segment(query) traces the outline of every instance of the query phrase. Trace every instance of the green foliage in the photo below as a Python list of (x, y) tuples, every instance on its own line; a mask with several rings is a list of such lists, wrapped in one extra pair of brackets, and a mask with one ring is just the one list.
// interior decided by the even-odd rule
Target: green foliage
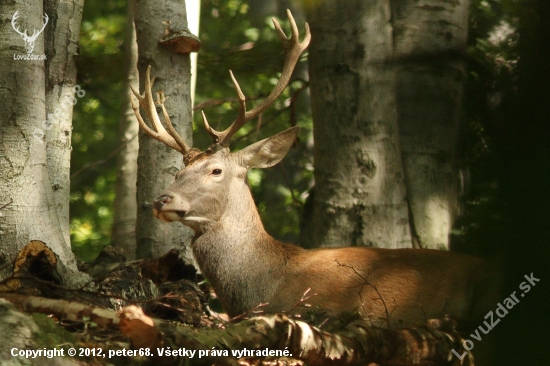
[(468, 74), (466, 89), (466, 121), (461, 149), (463, 157), (464, 177), (466, 189), (465, 210), (454, 231), (454, 246), (461, 250), (478, 254), (487, 254), (498, 249), (506, 232), (505, 228), (510, 224), (507, 212), (508, 204), (500, 192), (501, 183), (499, 180), (500, 158), (495, 139), (498, 135), (499, 123), (501, 117), (503, 100), (514, 94), (517, 86), (518, 42), (519, 34), (518, 30), (517, 5), (513, 1), (503, 0), (473, 0), (470, 10), (469, 55)]
[(114, 197), (114, 186), (116, 178), (115, 159), (111, 153), (117, 148), (117, 135), (120, 112), (120, 104), (124, 74), (124, 61), (123, 46), (125, 22), (126, 2), (118, 0), (103, 2), (86, 2), (81, 30), (80, 49), (81, 54), (78, 63), (78, 78), (77, 82), (86, 93), (84, 97), (79, 99), (74, 109), (72, 142), (73, 148), (71, 167), (71, 239), (74, 251), (78, 258), (88, 260), (94, 258), (102, 247), (109, 243), (112, 220), (112, 209)]
[(31, 316), (40, 329), (39, 335), (34, 339), (38, 347), (42, 347), (50, 349), (66, 343), (76, 344), (76, 338), (73, 333), (70, 332), (63, 327), (58, 325), (55, 319), (48, 316), (48, 315), (40, 313), (32, 313)]

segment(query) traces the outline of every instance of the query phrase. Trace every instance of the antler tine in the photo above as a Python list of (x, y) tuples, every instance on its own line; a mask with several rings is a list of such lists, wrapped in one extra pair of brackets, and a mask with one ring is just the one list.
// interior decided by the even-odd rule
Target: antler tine
[(27, 36), (28, 38), (27, 31), (26, 29), (24, 33), (20, 31), (18, 26), (16, 26), (16, 21), (19, 17), (18, 11), (16, 11), (13, 16), (11, 21), (12, 27), (16, 32), (22, 36)]
[(218, 141), (214, 138), (215, 142), (219, 142), (226, 145), (230, 138), (248, 121), (246, 118), (246, 99), (239, 84), (231, 70), (230, 71), (230, 75), (236, 92), (239, 100), (239, 114), (237, 118), (231, 125), (231, 126), (221, 133), (212, 130), (211, 136), (218, 136)]
[(219, 136), (217, 131), (213, 130), (208, 122), (204, 112), (204, 110), (201, 110), (203, 122), (206, 130), (213, 138), (216, 143), (219, 141)]
[(175, 129), (172, 124), (167, 111), (164, 105), (164, 102), (166, 99), (163, 91), (159, 90), (157, 93), (157, 102), (161, 107), (166, 124), (167, 125), (169, 134), (173, 137), (175, 141), (182, 150), (177, 150), (184, 154), (189, 151), (189, 147)]
[(298, 27), (289, 9), (287, 14), (291, 28), (291, 35), (289, 39), (282, 29), (278, 21), (273, 18), (273, 22), (277, 33), (286, 52), (283, 70), (278, 82), (269, 95), (263, 102), (251, 110), (246, 112), (245, 102), (245, 98), (239, 85), (232, 72), (230, 72), (233, 83), (239, 99), (239, 115), (235, 121), (225, 130), (221, 132), (216, 131), (209, 126), (204, 116), (205, 125), (209, 133), (213, 138), (215, 143), (227, 145), (231, 137), (247, 122), (256, 117), (263, 112), (278, 98), (285, 88), (290, 80), (290, 78), (302, 52), (307, 48), (311, 39), (311, 35), (308, 23), (305, 23), (305, 35), (303, 41), (300, 43)]
[[(157, 103), (161, 106), (169, 132), (169, 134), (163, 126), (158, 115), (153, 99), (151, 90), (154, 83), (150, 78), (151, 65), (147, 69), (144, 84), (144, 95), (142, 96), (131, 87), (133, 95), (130, 99), (134, 113), (141, 127), (147, 134), (161, 142), (185, 155), (190, 148), (176, 131), (173, 126), (164, 105), (165, 98), (163, 92), (158, 92), (158, 96)], [(139, 105), (143, 108), (148, 118), (153, 125), (154, 131), (146, 124), (141, 116), (139, 109)], [(139, 102), (138, 106), (132, 97), (135, 96)]]

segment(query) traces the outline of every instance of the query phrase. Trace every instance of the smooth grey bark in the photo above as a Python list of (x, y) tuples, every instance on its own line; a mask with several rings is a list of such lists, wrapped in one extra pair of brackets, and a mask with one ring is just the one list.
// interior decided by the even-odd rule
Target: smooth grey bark
[(69, 209), (70, 187), (70, 165), (73, 105), (77, 103), (79, 99), (85, 95), (85, 91), (75, 85), (77, 72), (76, 59), (78, 55), (78, 45), (84, 0), (65, 2), (57, 0), (46, 0), (44, 4), (44, 12), (50, 16), (50, 21), (44, 32), (45, 52), (47, 59), (45, 63), (46, 69), (46, 109), (47, 121), (45, 127), (47, 142), (46, 146), (48, 169), (60, 225), (66, 242), (70, 247), (70, 224)]
[(411, 230), (418, 247), (448, 249), (450, 232), (460, 209), (460, 186), (457, 151), (460, 123), (462, 115), (463, 85), (466, 77), (465, 62), (468, 22), (469, 0), (459, 1), (425, 0), (421, 2), (410, 0), (393, 0), (392, 5), (392, 22), (394, 38), (394, 57), (399, 61), (395, 86), (404, 170), (409, 206)]
[(138, 143), (137, 135), (139, 131), (139, 126), (131, 105), (129, 91), (131, 85), (136, 91), (139, 87), (137, 64), (138, 51), (134, 23), (134, 10), (135, 0), (129, 0), (127, 11), (128, 21), (126, 26), (125, 47), (126, 62), (125, 69), (126, 78), (123, 90), (119, 131), (119, 143), (123, 145), (117, 159), (117, 179), (115, 189), (115, 196), (112, 234), (111, 239), (112, 245), (123, 249), (127, 260), (134, 260), (136, 256), (136, 225), (137, 209), (136, 194)]
[[(189, 55), (175, 54), (159, 46), (159, 40), (165, 35), (165, 31), (177, 31), (187, 27), (187, 21), (184, 1), (169, 0), (161, 3), (151, 0), (137, 0), (135, 8), (135, 23), (138, 47), (138, 66), (141, 91), (147, 66), (152, 65), (151, 76), (157, 77), (153, 92), (162, 88), (167, 98), (165, 105), (175, 128), (189, 145), (192, 140), (190, 89), (190, 66)], [(137, 246), (137, 258), (148, 258), (160, 256), (172, 248), (184, 249), (188, 254), (191, 237), (191, 230), (178, 223), (168, 224), (154, 218), (152, 213), (153, 201), (174, 179), (175, 174), (182, 168), (182, 155), (141, 132), (139, 138), (137, 202), (138, 207), (136, 228)]]
[(327, 0), (313, 3), (306, 1), (313, 35), (309, 58), (314, 122), (315, 152), (315, 191), (306, 211), (302, 241), (306, 247), (363, 245), (395, 248), (400, 247), (448, 248), (450, 229), (459, 212), (459, 184), (457, 164), (457, 146), (463, 94), (464, 66), (462, 55), (466, 46), (468, 1), (459, 2), (439, 0), (380, 0), (368, 2)]
[(393, 45), (390, 7), (388, 1), (341, 1), (329, 0), (306, 4), (306, 9), (312, 32), (312, 40), (309, 53), (311, 96), (314, 121), (314, 139), (315, 183), (314, 194), (308, 203), (302, 230), (302, 245), (309, 247), (371, 246), (391, 248), (410, 247), (411, 241), (403, 171), (402, 167), (394, 86), (395, 82), (394, 68), (387, 64), (392, 58)]
[[(0, 18), (5, 26), (0, 29), (0, 57), (3, 71), (0, 75), (0, 98), (2, 105), (0, 112), (0, 188), (0, 207), (12, 202), (0, 210), (0, 236), (2, 265), (6, 265), (0, 276), (5, 276), (13, 268), (9, 265), (20, 249), (32, 240), (40, 240), (46, 243), (59, 257), (67, 273), (59, 273), (67, 283), (76, 282), (80, 277), (71, 275), (77, 272), (75, 259), (63, 232), (58, 216), (58, 211), (48, 168), (47, 148), (51, 134), (46, 134), (44, 128), (46, 117), (46, 77), (44, 60), (29, 60), (19, 59), (26, 55), (41, 57), (44, 53), (44, 34), (39, 35), (36, 40), (33, 51), (28, 53), (24, 39), (9, 26), (11, 20), (16, 10), (20, 16), (16, 23), (22, 31), (28, 28), (30, 35), (34, 29), (40, 30), (44, 23), (44, 13), (41, 1), (14, 1), (0, 8)], [(57, 18), (57, 14), (48, 14), (50, 21)], [(59, 162), (58, 166), (65, 166), (65, 162)], [(61, 154), (62, 158), (67, 158), (66, 154)]]

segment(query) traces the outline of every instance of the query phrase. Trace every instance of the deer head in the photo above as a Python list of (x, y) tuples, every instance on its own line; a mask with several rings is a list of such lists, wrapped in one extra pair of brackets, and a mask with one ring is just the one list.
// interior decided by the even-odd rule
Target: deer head
[(16, 25), (16, 20), (19, 18), (18, 11), (16, 11), (13, 16), (11, 21), (12, 27), (16, 32), (22, 36), (26, 44), (25, 48), (26, 48), (28, 54), (32, 53), (34, 48), (37, 37), (42, 33), (46, 26), (48, 22), (49, 18), (47, 14), (44, 14), (44, 22), (43, 27), (39, 30), (34, 29), (33, 35), (29, 36), (26, 29), (25, 32), (21, 32)]
[(311, 38), (309, 28), (306, 22), (304, 41), (300, 42), (298, 28), (289, 10), (288, 16), (292, 31), (290, 39), (286, 36), (277, 20), (273, 19), (275, 28), (286, 52), (284, 65), (281, 77), (269, 96), (261, 103), (251, 110), (246, 111), (246, 99), (232, 72), (229, 72), (239, 99), (239, 114), (235, 121), (224, 131), (216, 131), (209, 125), (203, 111), (203, 121), (206, 129), (213, 139), (213, 143), (204, 151), (188, 146), (178, 133), (174, 129), (164, 105), (165, 98), (162, 91), (157, 91), (157, 103), (162, 111), (167, 129), (161, 123), (151, 91), (154, 80), (150, 79), (150, 65), (147, 70), (144, 85), (144, 96), (132, 89), (133, 94), (145, 112), (153, 127), (149, 127), (140, 115), (138, 104), (132, 99), (133, 109), (140, 125), (147, 134), (181, 153), (186, 167), (176, 175), (176, 181), (154, 201), (154, 213), (157, 218), (168, 222), (179, 221), (200, 233), (208, 226), (218, 221), (225, 211), (230, 196), (241, 196), (243, 192), (235, 192), (239, 188), (246, 190), (244, 182), (247, 170), (251, 168), (266, 168), (277, 164), (286, 154), (296, 138), (299, 128), (293, 127), (266, 139), (257, 142), (240, 151), (232, 153), (229, 149), (229, 141), (243, 125), (263, 112), (278, 98), (288, 83), (301, 54), (307, 47)]

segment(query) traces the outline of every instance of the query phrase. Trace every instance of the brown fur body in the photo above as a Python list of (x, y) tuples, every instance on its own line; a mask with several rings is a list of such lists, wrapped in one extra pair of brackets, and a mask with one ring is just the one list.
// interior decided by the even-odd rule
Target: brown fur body
[[(480, 293), (494, 291), (481, 288), (487, 285), (484, 261), (478, 258), (437, 250), (362, 248), (339, 248), (308, 250), (275, 240), (265, 232), (248, 187), (245, 182), (246, 169), (238, 164), (239, 158), (227, 152), (222, 151), (209, 155), (205, 155), (179, 173), (175, 181), (163, 195), (172, 199), (157, 211), (157, 216), (167, 221), (179, 221), (195, 230), (196, 236), (192, 245), (195, 257), (202, 271), (211, 283), (224, 308), (232, 317), (253, 309), (261, 303), (268, 303), (264, 310), (268, 312), (284, 312), (293, 309), (308, 289), (313, 296), (304, 302), (318, 308), (318, 312), (336, 316), (343, 312), (359, 311), (376, 324), (387, 323), (388, 314), (390, 324), (415, 324), (448, 314), (461, 319), (481, 319), (487, 310), (478, 297)], [(217, 177), (210, 173), (218, 168), (223, 173)]]

